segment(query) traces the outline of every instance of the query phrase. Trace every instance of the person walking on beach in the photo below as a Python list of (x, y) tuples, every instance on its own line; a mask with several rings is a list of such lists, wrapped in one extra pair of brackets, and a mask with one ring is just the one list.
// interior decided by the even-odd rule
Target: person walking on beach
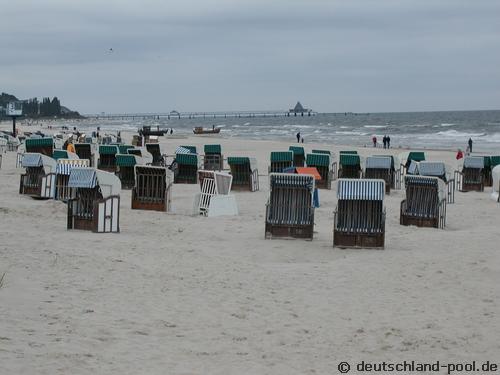
[(385, 135), (384, 134), (383, 141), (383, 148), (386, 149), (387, 140), (387, 136)]
[(301, 137), (301, 143), (304, 143), (304, 137)]
[(300, 136), (300, 131), (296, 134), (297, 142), (298, 143), (300, 143), (301, 135)]
[(387, 149), (391, 148), (390, 147), (390, 140), (391, 142), (390, 136), (387, 136), (386, 142), (387, 144)]
[(375, 135), (372, 137), (373, 147), (377, 147), (377, 138)]
[(463, 158), (463, 151), (462, 153), (461, 149), (458, 149), (456, 156), (456, 160), (459, 160)]
[(468, 143), (468, 148), (470, 153), (472, 153), (472, 150), (473, 142), (471, 138), (469, 138)]

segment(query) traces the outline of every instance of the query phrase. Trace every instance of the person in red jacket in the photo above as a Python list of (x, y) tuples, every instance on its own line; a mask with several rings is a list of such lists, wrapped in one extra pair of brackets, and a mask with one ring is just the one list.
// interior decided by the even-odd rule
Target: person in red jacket
[(456, 160), (459, 160), (463, 158), (464, 156), (462, 151), (460, 150), (462, 149), (458, 149), (458, 151), (456, 155)]

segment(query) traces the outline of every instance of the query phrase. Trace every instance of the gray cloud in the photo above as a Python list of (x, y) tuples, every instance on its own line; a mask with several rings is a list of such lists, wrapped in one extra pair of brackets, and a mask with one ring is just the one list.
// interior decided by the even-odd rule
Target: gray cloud
[(266, 109), (286, 108), (298, 100), (320, 111), (387, 111), (496, 108), (500, 98), (500, 72), (499, 26), (500, 4), (496, 1), (427, 0), (291, 1), (203, 1), (167, 2), (157, 1), (133, 2), (129, 0), (101, 2), (92, 0), (84, 2), (52, 1), (40, 2), (34, 0), (11, 2), (2, 8), (2, 22), (0, 26), (0, 89), (21, 97), (56, 95), (67, 105), (87, 113), (96, 112), (195, 110)]

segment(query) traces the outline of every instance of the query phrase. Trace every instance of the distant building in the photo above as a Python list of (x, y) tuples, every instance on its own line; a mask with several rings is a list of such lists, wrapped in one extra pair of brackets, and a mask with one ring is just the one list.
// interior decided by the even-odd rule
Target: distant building
[(300, 114), (313, 112), (312, 111), (311, 109), (304, 108), (300, 102), (297, 102), (297, 103), (293, 109), (289, 109), (290, 114), (291, 113), (295, 113), (295, 114), (299, 113)]

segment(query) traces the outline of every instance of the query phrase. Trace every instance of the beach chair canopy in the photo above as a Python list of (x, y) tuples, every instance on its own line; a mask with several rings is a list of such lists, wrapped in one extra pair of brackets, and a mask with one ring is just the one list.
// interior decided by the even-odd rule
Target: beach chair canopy
[(175, 158), (176, 162), (180, 165), (187, 165), (198, 166), (199, 164), (198, 156), (197, 154), (189, 153), (188, 154), (182, 153), (178, 153)]
[(71, 170), (68, 183), (68, 187), (73, 188), (92, 188), (99, 186), (103, 198), (106, 198), (112, 195), (119, 195), (121, 190), (121, 183), (119, 178), (115, 174), (91, 168), (84, 168), (76, 167)]
[[(176, 154), (179, 153), (188, 153), (197, 154), (197, 151), (196, 146), (187, 146), (183, 145), (185, 146), (179, 146), (176, 150)], [(189, 151), (187, 152), (184, 151), (187, 150)], [(185, 150), (183, 150), (181, 149), (185, 149)]]
[(127, 154), (128, 149), (132, 149), (136, 146), (130, 145), (120, 145), (118, 146), (119, 148), (119, 153), (122, 154)]
[(25, 144), (27, 151), (29, 148), (38, 147), (53, 147), (54, 143), (54, 142), (53, 138), (46, 137), (44, 138), (35, 136), (34, 134), (31, 138), (26, 139)]
[(315, 188), (314, 177), (311, 175), (305, 175), (282, 173), (270, 173), (269, 176), (270, 188), (271, 192), (274, 188), (280, 188), (305, 187), (310, 191), (311, 195), (311, 200)]
[(383, 201), (385, 196), (385, 181), (380, 179), (341, 179), (338, 180), (337, 195), (338, 200), (368, 200)]
[(204, 145), (204, 153), (207, 154), (220, 154), (222, 153), (221, 146), (220, 144), (206, 144), (208, 145)]
[(89, 167), (89, 160), (87, 159), (58, 159), (56, 163), (56, 174), (65, 175), (70, 175), (71, 169), (75, 167)]
[(464, 158), (463, 165), (464, 168), (481, 169), (483, 169), (485, 165), (484, 164), (484, 157), (473, 157), (469, 156)]
[(293, 162), (293, 155), (294, 155), (292, 151), (273, 151), (272, 153), (271, 151), (270, 159), (271, 163), (276, 162)]
[(116, 157), (116, 165), (120, 167), (133, 167), (137, 164), (142, 164), (142, 158), (138, 156), (134, 155), (126, 154), (117, 154)]
[(409, 152), (407, 159), (408, 162), (413, 161), (419, 162), (421, 161), (425, 161), (425, 153), (423, 152), (417, 152), (411, 151), (413, 152)]
[(99, 154), (104, 155), (114, 155), (119, 153), (119, 149), (118, 146), (114, 145), (102, 145), (100, 146), (99, 147)]
[(417, 170), (418, 168), (418, 174), (422, 176), (436, 176), (434, 177), (446, 176), (447, 170), (446, 165), (442, 162), (437, 162), (423, 161), (418, 163)]
[(343, 150), (342, 152), (341, 150), (339, 154), (341, 155), (344, 154), (349, 154), (358, 155), (358, 152), (356, 151)]
[(406, 175), (404, 181), (406, 187), (411, 185), (412, 186), (421, 186), (425, 187), (432, 186), (438, 188), (438, 193), (439, 201), (446, 199), (447, 195), (447, 191), (446, 186), (444, 181), (437, 177), (427, 176), (412, 176)]
[(49, 174), (50, 173), (55, 172), (56, 166), (56, 161), (52, 158), (42, 154), (38, 153), (24, 153), (22, 157), (21, 164), (22, 168), (35, 167), (43, 167), (45, 174)]
[(141, 157), (142, 159), (142, 164), (149, 164), (153, 163), (153, 155), (144, 147), (135, 147), (127, 150), (127, 154), (131, 155), (135, 155)]
[(228, 157), (228, 165), (248, 165), (251, 172), (255, 171), (257, 168), (257, 161), (255, 158), (245, 157)]
[(351, 154), (341, 153), (339, 162), (340, 166), (360, 166), (361, 163), (359, 155), (355, 154)]
[(289, 146), (289, 151), (291, 151), (295, 154), (293, 155), (305, 155), (304, 148), (300, 146)]
[(378, 156), (372, 156), (366, 158), (366, 169), (393, 169), (393, 161), (390, 157)]
[(314, 154), (324, 154), (331, 155), (331, 152), (329, 150), (313, 149), (312, 152)]
[(330, 154), (312, 153), (311, 154), (307, 154), (306, 159), (306, 165), (308, 166), (321, 167), (330, 167)]

